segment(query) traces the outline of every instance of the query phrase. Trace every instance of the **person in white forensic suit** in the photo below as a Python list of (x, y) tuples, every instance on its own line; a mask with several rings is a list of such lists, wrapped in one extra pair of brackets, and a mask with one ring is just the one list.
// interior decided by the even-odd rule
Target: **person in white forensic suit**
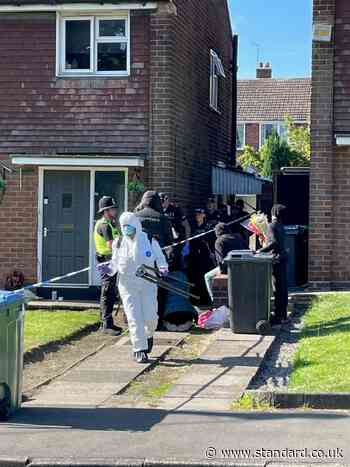
[(168, 266), (166, 258), (162, 251), (158, 242), (155, 238), (150, 238), (142, 230), (141, 222), (135, 214), (126, 211), (120, 218), (122, 237), (113, 241), (112, 268), (117, 271), (119, 280), (118, 285), (120, 295), (128, 322), (130, 337), (132, 343), (135, 360), (139, 363), (147, 363), (153, 346), (153, 337), (157, 328), (158, 320), (157, 285), (148, 282), (141, 278), (136, 276), (137, 269), (142, 265), (153, 267), (156, 265), (162, 275), (166, 275), (168, 271)]

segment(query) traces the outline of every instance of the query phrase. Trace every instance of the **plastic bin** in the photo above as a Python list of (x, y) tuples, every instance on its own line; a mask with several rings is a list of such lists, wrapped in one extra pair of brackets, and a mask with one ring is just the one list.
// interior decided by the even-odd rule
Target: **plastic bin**
[(296, 225), (285, 226), (286, 238), (286, 249), (288, 253), (288, 288), (295, 288), (304, 285), (307, 281), (308, 257), (307, 244), (308, 246), (307, 231), (307, 227)]
[(5, 420), (11, 413), (20, 408), (22, 397), (23, 354), (23, 335), (24, 313), (24, 295), (20, 293), (0, 291), (0, 419)]
[(271, 329), (269, 321), (270, 319), (272, 287), (272, 256), (264, 254), (255, 255), (251, 252), (247, 253), (237, 252), (231, 252), (225, 260), (228, 266), (228, 287), (231, 329), (234, 333), (259, 334), (267, 334)]

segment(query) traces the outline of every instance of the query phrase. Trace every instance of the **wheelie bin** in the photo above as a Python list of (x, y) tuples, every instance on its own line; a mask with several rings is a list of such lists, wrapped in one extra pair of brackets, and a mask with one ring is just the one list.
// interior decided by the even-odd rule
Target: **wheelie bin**
[(225, 261), (228, 267), (228, 288), (230, 315), (230, 324), (232, 332), (240, 334), (244, 333), (249, 334), (265, 334), (269, 333), (271, 329), (269, 321), (270, 320), (272, 285), (272, 269), (273, 259), (271, 255), (263, 254), (254, 254), (250, 251), (234, 251), (229, 254)]
[(24, 313), (24, 294), (13, 292), (0, 291), (0, 420), (5, 420), (16, 410), (20, 408), (21, 405), (22, 393), (23, 355), (23, 335)]

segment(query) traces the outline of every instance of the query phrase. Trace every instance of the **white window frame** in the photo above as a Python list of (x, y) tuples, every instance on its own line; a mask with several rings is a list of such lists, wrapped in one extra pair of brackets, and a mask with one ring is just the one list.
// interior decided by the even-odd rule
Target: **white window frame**
[[(86, 14), (82, 13), (74, 16), (68, 16), (57, 13), (56, 20), (56, 75), (59, 77), (96, 77), (100, 76), (107, 77), (126, 77), (130, 75), (130, 56), (131, 52), (130, 35), (130, 11), (125, 13), (113, 14)], [(66, 68), (66, 21), (77, 21), (80, 20), (90, 20), (90, 69), (80, 70)], [(97, 56), (99, 43), (127, 43), (127, 66), (126, 70), (118, 71), (97, 71)], [(125, 37), (119, 36), (99, 37), (99, 20), (125, 20)]]
[(210, 48), (210, 88), (209, 105), (211, 109), (219, 113), (219, 86), (220, 78), (224, 78), (226, 77), (225, 73), (224, 68), (220, 59), (216, 52)]
[[(243, 122), (238, 122), (237, 124), (237, 128), (236, 130), (238, 134), (238, 128), (241, 124), (243, 127), (243, 137), (242, 146), (238, 147), (237, 145), (236, 150), (243, 150), (245, 146), (246, 136), (246, 124)], [(237, 141), (237, 138), (236, 139)]]
[[(273, 125), (277, 131), (277, 132), (280, 137), (281, 131), (282, 130), (280, 130), (282, 126), (285, 126), (285, 122), (279, 121), (270, 121), (266, 122), (260, 123), (259, 128), (260, 137), (259, 138), (259, 148), (261, 148), (265, 142), (264, 140), (263, 142), (264, 134), (263, 127), (266, 125)], [(287, 136), (287, 140), (288, 142), (288, 138)]]

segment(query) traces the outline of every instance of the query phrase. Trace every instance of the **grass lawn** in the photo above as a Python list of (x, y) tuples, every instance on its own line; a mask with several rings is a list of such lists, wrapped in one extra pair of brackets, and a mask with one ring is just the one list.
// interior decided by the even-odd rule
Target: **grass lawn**
[(65, 338), (87, 326), (99, 322), (99, 315), (98, 311), (88, 311), (84, 312), (66, 311), (53, 312), (49, 311), (27, 311), (25, 318), (25, 336), (24, 334), (25, 352), (35, 347)]
[(294, 367), (289, 384), (288, 389), (297, 392), (350, 392), (350, 293), (326, 295), (315, 301), (304, 317), (304, 328), (301, 335), (301, 340), (294, 361)]

